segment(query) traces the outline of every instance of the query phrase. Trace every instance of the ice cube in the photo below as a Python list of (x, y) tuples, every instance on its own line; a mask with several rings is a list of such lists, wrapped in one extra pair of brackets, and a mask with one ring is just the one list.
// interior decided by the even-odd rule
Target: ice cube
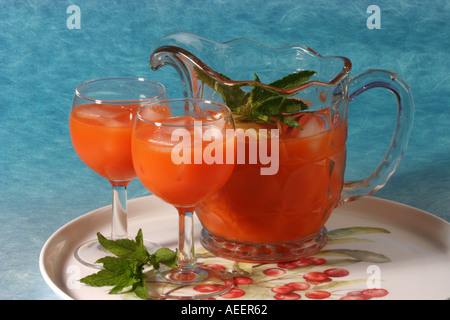
[(124, 111), (116, 106), (107, 105), (103, 104), (85, 104), (77, 107), (74, 111), (76, 115), (80, 120), (88, 122), (94, 124), (102, 125), (110, 127), (115, 127), (126, 126), (130, 121), (130, 112), (127, 110)]
[(140, 112), (141, 117), (147, 121), (158, 122), (168, 118), (172, 116), (171, 111), (169, 107), (168, 106), (160, 105), (154, 105), (154, 106), (143, 108)]
[(323, 120), (320, 116), (313, 114), (305, 114), (299, 121), (299, 125), (301, 126), (302, 130), (298, 130), (297, 135), (299, 137), (305, 137), (310, 136), (317, 135), (323, 132), (325, 129), (324, 118)]

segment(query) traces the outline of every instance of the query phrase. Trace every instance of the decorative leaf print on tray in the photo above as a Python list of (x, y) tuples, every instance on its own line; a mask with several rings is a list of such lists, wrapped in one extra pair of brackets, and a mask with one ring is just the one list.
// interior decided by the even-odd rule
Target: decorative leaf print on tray
[(391, 233), (387, 230), (382, 228), (366, 227), (351, 227), (349, 228), (342, 228), (333, 230), (328, 232), (328, 244), (342, 243), (351, 242), (373, 242), (372, 240), (360, 238), (352, 237), (348, 237), (361, 234), (382, 233)]

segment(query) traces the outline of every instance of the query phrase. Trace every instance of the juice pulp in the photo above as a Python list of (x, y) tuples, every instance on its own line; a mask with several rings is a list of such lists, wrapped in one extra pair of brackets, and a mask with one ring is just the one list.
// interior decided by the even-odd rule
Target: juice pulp
[[(106, 178), (114, 184), (128, 182), (136, 177), (132, 161), (131, 152), (131, 136), (136, 112), (140, 104), (121, 105), (103, 104), (96, 104), (93, 103), (76, 106), (71, 112), (69, 122), (70, 132), (73, 146), (78, 155), (86, 165), (98, 174)], [(160, 117), (166, 116), (163, 111)]]
[(334, 124), (331, 129), (325, 130), (321, 118), (317, 115), (307, 114), (299, 121), (304, 130), (281, 128), (279, 144), (279, 171), (273, 175), (260, 175), (261, 164), (237, 164), (230, 178), (224, 187), (200, 205), (196, 210), (197, 216), (208, 232), (231, 241), (272, 244), (299, 240), (319, 232), (338, 202), (343, 185), (346, 153), (347, 120)]
[[(132, 138), (132, 151), (135, 170), (141, 182), (150, 192), (176, 207), (192, 207), (203, 201), (222, 187), (228, 179), (234, 169), (234, 164), (218, 163), (205, 163), (204, 159), (199, 163), (195, 161), (194, 155), (200, 153), (205, 156), (205, 148), (212, 148), (221, 149), (224, 155), (228, 152), (234, 152), (234, 144), (226, 144), (226, 135), (224, 131), (222, 137), (211, 142), (203, 141), (194, 146), (194, 131), (189, 131), (190, 141), (178, 140), (172, 142), (172, 132), (176, 129), (188, 130), (177, 125), (193, 125), (194, 118), (186, 116), (162, 120), (164, 124), (176, 125), (172, 127), (158, 127), (151, 124), (143, 123), (137, 126)], [(190, 153), (190, 160), (178, 163), (174, 160), (172, 152), (177, 144), (180, 148), (180, 143), (183, 147), (182, 151)], [(202, 130), (202, 128), (196, 128), (193, 130)]]

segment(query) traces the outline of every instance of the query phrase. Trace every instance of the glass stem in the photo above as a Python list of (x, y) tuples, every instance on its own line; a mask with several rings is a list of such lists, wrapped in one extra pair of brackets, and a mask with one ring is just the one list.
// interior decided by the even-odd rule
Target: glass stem
[(179, 249), (178, 256), (178, 265), (180, 268), (185, 270), (194, 268), (195, 261), (194, 238), (194, 218), (193, 209), (185, 208), (178, 208), (179, 216), (179, 240), (178, 249)]
[(112, 209), (112, 227), (111, 238), (115, 240), (118, 239), (122, 239), (128, 237), (127, 216), (127, 186), (113, 186)]

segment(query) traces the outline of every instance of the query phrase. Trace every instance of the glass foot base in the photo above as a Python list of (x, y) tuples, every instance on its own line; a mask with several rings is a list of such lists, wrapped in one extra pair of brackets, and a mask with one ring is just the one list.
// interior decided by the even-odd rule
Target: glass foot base
[[(87, 242), (78, 247), (74, 254), (77, 261), (86, 266), (99, 269), (103, 268), (101, 263), (95, 263), (99, 259), (108, 256), (114, 256), (102, 247), (99, 242), (95, 239)], [(154, 243), (144, 240), (144, 244), (147, 249), (150, 253), (154, 253), (158, 249), (162, 247), (158, 244)]]
[(216, 236), (208, 231), (204, 228), (202, 229), (200, 243), (208, 250), (217, 256), (236, 261), (247, 262), (270, 263), (296, 260), (316, 254), (323, 248), (327, 241), (327, 231), (324, 226), (318, 233), (306, 238), (291, 242), (266, 244), (247, 243), (229, 240)]
[(163, 300), (170, 299), (185, 300), (206, 299), (226, 293), (233, 286), (233, 278), (231, 273), (217, 268), (197, 264), (192, 269), (178, 269), (152, 270), (146, 273), (147, 287), (151, 298)]

